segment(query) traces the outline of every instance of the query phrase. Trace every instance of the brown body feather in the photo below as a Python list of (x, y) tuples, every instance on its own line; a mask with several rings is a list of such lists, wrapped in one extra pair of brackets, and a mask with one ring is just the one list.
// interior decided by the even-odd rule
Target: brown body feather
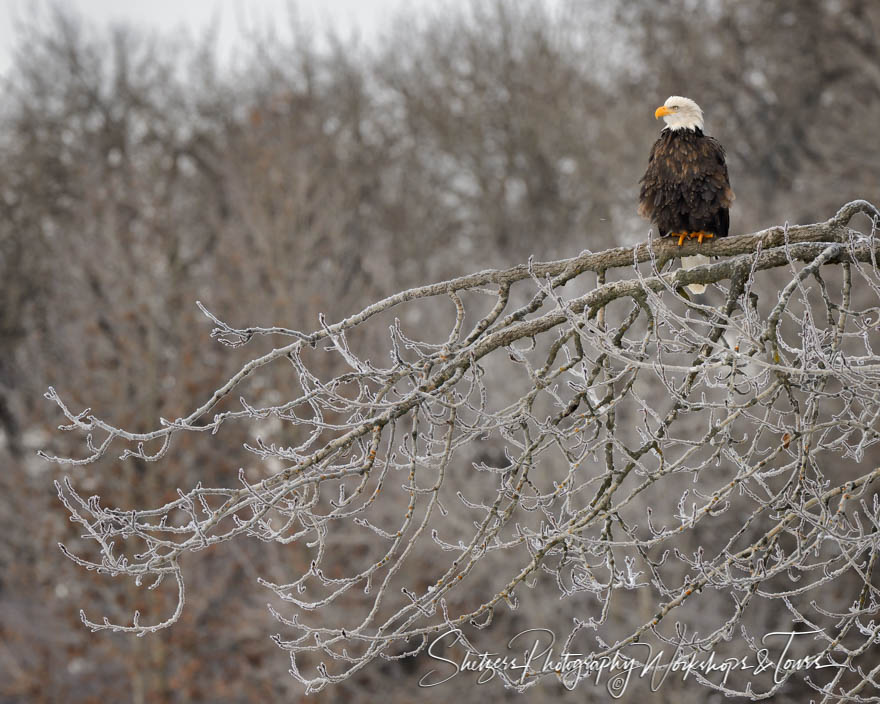
[(639, 214), (651, 220), (656, 226), (661, 237), (680, 232), (710, 232), (719, 237), (727, 236), (729, 228), (729, 208), (735, 197), (729, 182), (724, 150), (720, 143), (712, 137), (705, 136), (699, 128), (674, 130), (666, 128), (653, 146), (647, 170), (641, 180)]

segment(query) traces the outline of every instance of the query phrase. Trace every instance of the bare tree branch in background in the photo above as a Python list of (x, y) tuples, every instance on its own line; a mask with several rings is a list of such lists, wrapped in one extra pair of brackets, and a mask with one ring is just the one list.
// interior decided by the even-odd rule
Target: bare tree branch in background
[[(86, 464), (122, 447), (121, 457), (159, 463), (179, 437), (208, 432), (220, 443), (229, 424), (275, 422), (280, 430), (247, 446), (254, 459), (232, 482), (177, 488), (178, 498), (146, 508), (106, 506), (97, 495), (85, 498), (71, 477), (57, 483), (59, 496), (86, 540), (64, 554), (86, 569), (130, 578), (150, 590), (170, 581), (178, 595), (177, 607), (160, 623), (114, 622), (81, 613), (88, 628), (144, 635), (171, 625), (184, 613), (186, 563), (193, 553), (239, 538), (307, 547), (309, 567), (280, 581), (258, 578), (279, 605), (269, 607), (285, 632), (273, 638), (290, 655), (291, 673), (311, 691), (342, 682), (380, 658), (411, 658), (452, 628), (470, 645), (476, 633), (529, 602), (529, 590), (573, 604), (577, 615), (564, 641), (567, 651), (610, 655), (638, 642), (681, 644), (689, 651), (710, 650), (732, 639), (757, 656), (767, 629), (812, 631), (806, 651), (840, 667), (754, 678), (755, 692), (731, 678), (694, 673), (696, 681), (730, 695), (771, 696), (798, 679), (826, 701), (854, 701), (878, 689), (877, 642), (880, 468), (867, 460), (879, 438), (880, 398), (878, 229), (880, 212), (867, 201), (853, 201), (824, 223), (776, 228), (701, 245), (716, 263), (695, 269), (663, 271), (673, 258), (698, 246), (661, 241), (504, 270), (487, 271), (395, 294), (343, 320), (308, 333), (277, 327), (234, 328), (203, 309), (216, 325), (212, 336), (234, 348), (268, 335), (289, 341), (252, 359), (187, 416), (164, 420), (151, 432), (134, 432), (68, 405), (52, 388), (47, 394), (68, 419), (62, 428), (86, 435), (86, 452), (78, 458), (43, 456), (61, 463)], [(395, 316), (403, 306), (446, 307), (453, 312), (448, 330), (410, 329)], [(245, 394), (245, 382), (277, 366), (286, 369), (288, 396), (271, 402)], [(358, 351), (360, 332), (371, 325), (388, 329), (386, 355), (379, 360)], [(548, 675), (574, 686), (578, 673), (499, 672), (507, 685), (522, 691)], [(771, 301), (757, 283), (771, 271), (787, 280)], [(714, 284), (707, 296), (691, 301), (681, 287), (695, 282)], [(325, 355), (335, 356), (344, 371), (323, 375), (314, 371)], [(871, 218), (870, 236), (849, 227), (858, 213)], [(525, 291), (524, 305), (512, 304), (512, 290)]]

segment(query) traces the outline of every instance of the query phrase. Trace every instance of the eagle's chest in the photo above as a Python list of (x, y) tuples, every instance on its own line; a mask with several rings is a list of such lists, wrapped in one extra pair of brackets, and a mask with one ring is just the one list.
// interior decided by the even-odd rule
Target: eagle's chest
[(672, 136), (663, 144), (663, 148), (658, 156), (657, 165), (660, 177), (666, 182), (671, 183), (689, 182), (699, 177), (703, 169), (700, 148), (692, 138)]

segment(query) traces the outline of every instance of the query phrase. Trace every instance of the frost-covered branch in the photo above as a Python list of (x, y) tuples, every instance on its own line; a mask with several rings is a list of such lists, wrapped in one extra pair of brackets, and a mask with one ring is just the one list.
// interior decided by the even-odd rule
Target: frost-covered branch
[[(276, 422), (271, 436), (248, 445), (261, 478), (243, 469), (224, 486), (178, 489), (178, 498), (153, 508), (118, 509), (81, 496), (71, 478), (57, 485), (59, 496), (97, 552), (93, 557), (64, 553), (86, 568), (156, 583), (173, 574), (179, 586), (178, 608), (166, 621), (153, 625), (84, 621), (90, 628), (145, 633), (173, 624), (183, 609), (186, 555), (238, 537), (299, 546), (309, 566), (285, 582), (259, 580), (285, 607), (269, 607), (288, 634), (274, 639), (291, 656), (291, 672), (312, 691), (345, 679), (377, 659), (415, 655), (449, 628), (488, 627), (500, 610), (517, 609), (526, 588), (537, 587), (582, 605), (566, 642), (600, 655), (645, 639), (672, 643), (697, 609), (715, 608), (715, 625), (690, 639), (690, 648), (709, 649), (739, 632), (757, 652), (763, 623), (748, 616), (768, 603), (816, 635), (821, 652), (846, 666), (808, 681), (830, 701), (855, 701), (877, 674), (861, 668), (876, 655), (880, 524), (875, 446), (880, 432), (880, 270), (877, 266), (879, 212), (866, 201), (853, 201), (823, 224), (779, 227), (701, 245), (715, 263), (686, 271), (666, 264), (699, 246), (658, 240), (564, 260), (483, 272), (398, 293), (344, 320), (307, 333), (280, 327), (234, 328), (203, 308), (215, 325), (213, 336), (233, 348), (268, 335), (287, 343), (251, 360), (186, 417), (161, 421), (154, 431), (136, 433), (67, 406), (52, 388), (47, 394), (69, 421), (62, 429), (84, 433), (87, 447), (82, 459), (43, 455), (56, 462), (86, 464), (123, 445), (121, 457), (159, 462), (182, 433), (223, 433), (228, 422)], [(246, 399), (242, 388), (270, 364), (288, 368), (291, 382), (284, 400)], [(442, 333), (403, 322), (409, 306), (445, 307), (448, 301), (451, 324)], [(358, 332), (376, 325), (387, 326), (387, 352), (381, 361), (359, 350)], [(741, 696), (755, 694), (700, 674), (702, 683)], [(682, 292), (688, 283), (716, 284), (697, 301)], [(520, 680), (499, 672), (509, 686), (524, 690), (549, 672)], [(857, 213), (871, 218), (870, 236), (849, 228)], [(321, 374), (312, 362), (318, 354), (332, 357), (335, 371)], [(778, 691), (793, 673), (766, 685), (765, 695)], [(644, 595), (640, 608), (626, 607), (630, 594)]]

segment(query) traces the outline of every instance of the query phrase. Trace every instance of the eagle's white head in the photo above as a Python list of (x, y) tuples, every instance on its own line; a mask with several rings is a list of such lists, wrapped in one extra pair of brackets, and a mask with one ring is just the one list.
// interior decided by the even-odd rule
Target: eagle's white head
[(672, 130), (703, 128), (703, 117), (701, 108), (691, 99), (679, 96), (670, 96), (663, 105), (655, 110), (655, 119), (663, 117), (668, 128)]

